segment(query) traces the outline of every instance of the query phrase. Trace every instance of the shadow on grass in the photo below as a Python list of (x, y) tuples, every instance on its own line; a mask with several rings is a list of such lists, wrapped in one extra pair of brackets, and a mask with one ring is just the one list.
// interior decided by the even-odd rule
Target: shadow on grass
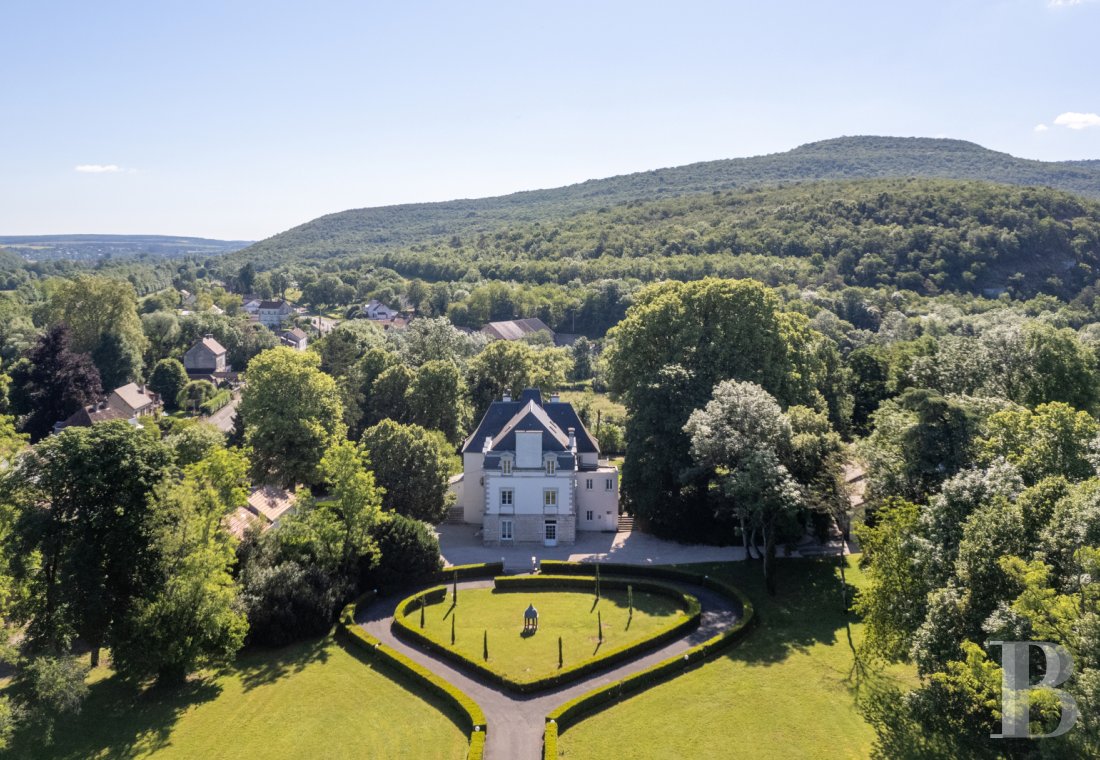
[(16, 733), (9, 748), (10, 757), (58, 760), (82, 760), (93, 757), (120, 759), (144, 756), (168, 747), (173, 728), (184, 712), (200, 704), (216, 699), (223, 688), (212, 679), (190, 682), (182, 688), (172, 690), (155, 688), (139, 691), (114, 676), (92, 684), (80, 714), (57, 720), (50, 743), (38, 731), (27, 730)]
[(465, 715), (461, 713), (448, 701), (424, 688), (421, 684), (395, 668), (379, 661), (369, 659), (364, 652), (356, 646), (348, 646), (338, 642), (337, 646), (342, 646), (344, 650), (364, 666), (387, 678), (418, 697), (441, 713), (461, 731), (465, 733), (469, 727), (465, 720)]
[[(735, 660), (756, 664), (768, 664), (780, 662), (794, 652), (803, 651), (816, 644), (834, 644), (847, 633), (854, 615), (846, 610), (846, 601), (838, 571), (839, 561), (835, 558), (779, 559), (776, 563), (776, 596), (769, 596), (765, 590), (760, 562), (712, 563), (684, 566), (689, 569), (718, 577), (731, 583), (747, 595), (754, 605), (757, 627), (738, 646), (731, 648), (725, 656)], [(847, 598), (850, 602), (852, 590), (849, 586)]]
[(240, 678), (245, 691), (273, 682), (301, 671), (314, 663), (324, 663), (329, 659), (330, 638), (323, 638), (293, 644), (280, 648), (251, 650), (241, 655), (234, 667)]

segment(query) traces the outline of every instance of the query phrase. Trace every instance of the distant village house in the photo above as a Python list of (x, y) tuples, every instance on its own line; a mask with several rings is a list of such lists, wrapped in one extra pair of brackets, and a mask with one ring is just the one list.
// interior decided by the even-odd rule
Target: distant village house
[(290, 304), (283, 300), (275, 301), (270, 301), (264, 300), (259, 303), (257, 314), (259, 322), (265, 326), (272, 329), (281, 327), (290, 317), (295, 312)]
[(154, 415), (162, 406), (161, 396), (144, 386), (133, 382), (112, 391), (108, 397), (94, 404), (83, 407), (64, 421), (59, 421), (54, 428), (54, 433), (68, 427), (89, 427), (97, 423), (114, 420), (125, 420), (137, 426), (139, 418)]
[(387, 306), (376, 299), (373, 299), (362, 307), (362, 313), (367, 319), (374, 320), (392, 320), (399, 316), (399, 312)]
[(292, 328), (281, 333), (280, 338), (283, 344), (299, 351), (305, 351), (308, 345), (308, 336), (304, 331), (299, 328)]

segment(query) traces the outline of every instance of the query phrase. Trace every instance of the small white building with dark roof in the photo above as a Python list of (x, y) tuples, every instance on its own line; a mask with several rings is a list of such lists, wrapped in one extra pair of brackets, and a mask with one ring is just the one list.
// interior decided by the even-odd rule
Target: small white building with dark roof
[(257, 311), (258, 319), (260, 323), (269, 328), (274, 329), (280, 327), (290, 318), (294, 311), (291, 305), (283, 300), (272, 301), (264, 300), (259, 303)]
[(529, 542), (550, 546), (575, 543), (576, 530), (616, 531), (618, 522), (618, 468), (601, 462), (598, 442), (591, 436), (570, 404), (553, 395), (545, 404), (538, 389), (527, 389), (514, 401), (508, 396), (491, 404), (475, 432), (465, 442), (462, 450), (464, 470), (459, 492), (464, 522), (482, 525), (484, 542), (489, 545)]

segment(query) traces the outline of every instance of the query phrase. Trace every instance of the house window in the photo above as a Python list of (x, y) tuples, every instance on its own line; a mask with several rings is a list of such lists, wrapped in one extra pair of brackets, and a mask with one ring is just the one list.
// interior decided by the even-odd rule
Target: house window
[(590, 479), (586, 479), (586, 490), (592, 490), (593, 488), (593, 479), (589, 478)]
[(594, 514), (592, 510), (587, 510), (586, 513), (586, 520), (590, 522), (594, 519)]
[(512, 472), (512, 459), (506, 458), (501, 460), (501, 466), (502, 474), (506, 475), (510, 475)]
[(501, 489), (500, 494), (500, 502), (501, 506), (513, 506), (513, 489)]
[(614, 478), (607, 478), (605, 484), (605, 489), (609, 491), (614, 490)]
[(548, 459), (546, 462), (546, 475), (554, 475), (556, 472), (556, 467), (557, 463), (556, 459)]
[(500, 524), (500, 537), (502, 541), (508, 541), (513, 540), (513, 520), (502, 520)]
[(557, 507), (557, 499), (558, 493), (557, 489), (544, 489), (544, 506), (549, 507)]

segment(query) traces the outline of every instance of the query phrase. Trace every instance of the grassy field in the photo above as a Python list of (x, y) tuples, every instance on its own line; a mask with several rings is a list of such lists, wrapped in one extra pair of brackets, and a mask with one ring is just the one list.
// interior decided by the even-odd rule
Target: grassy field
[(17, 736), (9, 755), (14, 758), (85, 760), (89, 758), (241, 759), (254, 758), (465, 758), (468, 740), (453, 721), (457, 718), (432, 699), (426, 700), (405, 681), (398, 680), (327, 638), (278, 650), (247, 655), (228, 673), (187, 687), (183, 691), (135, 693), (102, 668), (92, 675), (91, 693), (80, 715), (58, 724), (52, 746), (43, 746), (40, 736)]
[(612, 419), (621, 423), (626, 417), (626, 410), (624, 405), (612, 400), (606, 393), (594, 393), (590, 395), (583, 391), (561, 391), (560, 395), (561, 401), (573, 404), (575, 408), (587, 398), (591, 398), (591, 412), (592, 418), (591, 431), (595, 433), (596, 416), (599, 411), (603, 420)]
[[(790, 561), (779, 563), (778, 596), (770, 599), (764, 592), (758, 563), (737, 563), (707, 566), (707, 572), (724, 576), (747, 592), (756, 605), (760, 624), (744, 642), (716, 660), (598, 713), (563, 733), (560, 748), (567, 760), (614, 757), (649, 758), (691, 757), (752, 758), (867, 758), (874, 736), (856, 708), (857, 695), (875, 678), (911, 680), (912, 672), (899, 666), (885, 672), (861, 673), (852, 650), (861, 641), (861, 625), (842, 611), (841, 587), (835, 565), (824, 561)], [(863, 579), (852, 559), (846, 573), (848, 582), (857, 586)]]
[[(563, 591), (499, 592), (487, 589), (460, 590), (458, 607), (452, 609), (451, 600), (425, 608), (425, 635), (450, 648), (452, 616), (455, 624), (455, 649), (468, 658), (480, 662), (490, 669), (520, 681), (530, 681), (558, 671), (558, 637), (562, 637), (564, 665), (568, 666), (598, 658), (602, 653), (643, 639), (674, 626), (685, 614), (671, 598), (635, 591), (633, 617), (629, 614), (626, 591), (604, 591), (597, 605), (593, 593)], [(523, 634), (523, 612), (531, 602), (539, 610), (540, 624), (537, 634)], [(411, 627), (419, 628), (419, 607), (404, 618)], [(484, 661), (483, 639), (487, 630), (489, 659)], [(603, 642), (597, 638), (598, 617), (602, 618)]]

